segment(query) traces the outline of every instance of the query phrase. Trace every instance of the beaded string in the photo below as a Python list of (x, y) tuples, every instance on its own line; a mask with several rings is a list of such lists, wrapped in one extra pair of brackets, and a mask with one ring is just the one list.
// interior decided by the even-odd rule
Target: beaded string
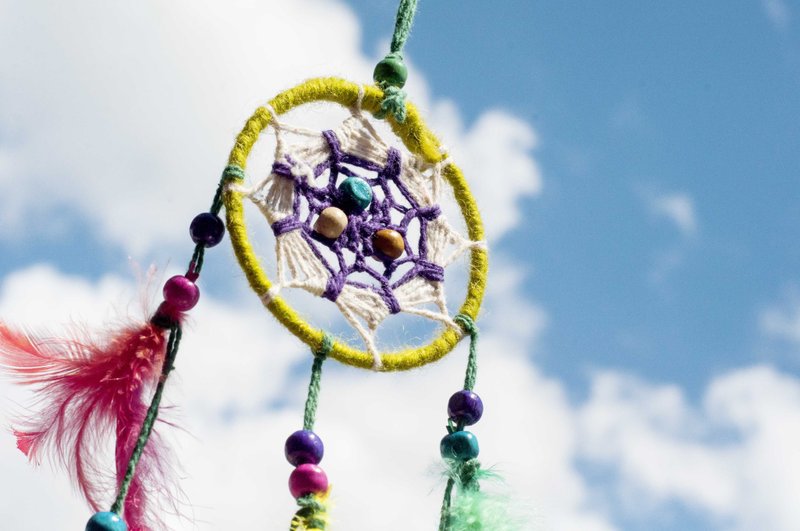
[(381, 104), (380, 110), (376, 113), (376, 117), (383, 118), (389, 114), (393, 115), (396, 121), (402, 123), (406, 119), (405, 93), (402, 89), (408, 77), (408, 72), (403, 60), (402, 49), (410, 33), (417, 6), (417, 0), (400, 0), (392, 39), (389, 52), (376, 66), (372, 77), (376, 83), (384, 92), (384, 98)]
[(231, 165), (225, 168), (219, 183), (210, 210), (198, 215), (190, 223), (190, 236), (196, 245), (186, 273), (168, 279), (163, 290), (164, 299), (150, 321), (154, 325), (170, 331), (160, 377), (126, 467), (125, 473), (119, 487), (118, 492), (109, 512), (95, 513), (85, 528), (90, 531), (99, 530), (127, 531), (127, 526), (123, 519), (125, 503), (140, 460), (154, 427), (167, 378), (173, 369), (182, 336), (181, 321), (185, 312), (193, 308), (199, 300), (199, 290), (195, 283), (199, 277), (203, 264), (205, 249), (217, 245), (222, 240), (225, 230), (225, 225), (218, 215), (223, 205), (222, 197), (224, 185), (231, 179), (243, 178), (244, 172), (240, 167)]
[(289, 477), (289, 488), (299, 507), (292, 519), (289, 527), (290, 531), (325, 531), (328, 522), (327, 501), (330, 490), (328, 479), (324, 471), (318, 466), (324, 454), (324, 446), (321, 440), (313, 430), (318, 406), (322, 368), (323, 363), (333, 348), (333, 339), (327, 332), (323, 337), (320, 347), (314, 351), (314, 357), (304, 410), (303, 429), (295, 432), (287, 439), (284, 449), (287, 460), (296, 467)]
[(460, 490), (479, 490), (478, 477), (480, 465), (476, 458), (479, 453), (478, 439), (471, 432), (464, 430), (465, 426), (472, 425), (479, 421), (483, 413), (483, 404), (479, 396), (473, 391), (477, 375), (477, 350), (478, 330), (472, 318), (465, 314), (459, 314), (453, 318), (470, 336), (469, 354), (463, 390), (457, 392), (450, 397), (448, 404), (448, 434), (440, 442), (440, 452), (448, 467), (448, 479), (444, 494), (440, 516), (439, 531), (449, 531), (451, 523), (450, 509), (453, 490), (457, 483)]

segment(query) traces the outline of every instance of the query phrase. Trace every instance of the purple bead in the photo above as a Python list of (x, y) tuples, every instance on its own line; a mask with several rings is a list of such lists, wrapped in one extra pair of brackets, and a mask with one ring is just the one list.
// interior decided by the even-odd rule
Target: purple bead
[(198, 214), (193, 220), (190, 225), (190, 235), (193, 241), (197, 244), (202, 244), (208, 248), (215, 246), (223, 239), (225, 228), (223, 221), (216, 215), (209, 212)]
[(313, 431), (307, 430), (298, 430), (288, 437), (285, 444), (285, 455), (289, 463), (296, 466), (309, 463), (314, 464), (320, 464), (324, 453), (324, 446), (322, 440)]
[(309, 463), (300, 465), (292, 472), (289, 478), (289, 488), (293, 497), (298, 498), (310, 494), (322, 493), (328, 490), (328, 479), (325, 473), (319, 466)]
[(483, 413), (483, 406), (482, 401), (476, 393), (468, 390), (461, 390), (452, 395), (448, 403), (448, 412), (449, 418), (456, 422), (465, 425), (473, 425), (479, 421)]
[(166, 302), (172, 307), (180, 311), (186, 311), (191, 309), (197, 304), (200, 295), (199, 290), (195, 283), (180, 274), (169, 279), (165, 284), (163, 290), (163, 295)]

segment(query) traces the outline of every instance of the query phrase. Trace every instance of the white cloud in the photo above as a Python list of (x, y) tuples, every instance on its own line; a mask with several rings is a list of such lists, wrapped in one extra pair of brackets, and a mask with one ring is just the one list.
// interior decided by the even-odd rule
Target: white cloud
[(656, 216), (665, 218), (673, 224), (685, 236), (691, 236), (695, 234), (698, 228), (693, 199), (688, 194), (682, 193), (670, 193), (650, 196), (648, 200), (648, 204), (651, 211)]
[[(13, 171), (0, 171), (0, 233), (8, 239), (22, 232), (49, 231), (50, 207), (68, 205), (90, 219), (100, 236), (138, 255), (157, 246), (185, 241), (187, 220), (207, 205), (238, 129), (255, 107), (285, 88), (315, 75), (337, 75), (369, 83), (375, 58), (361, 53), (359, 21), (351, 10), (340, 2), (312, 0), (290, 2), (237, 0), (228, 2), (143, 2), (127, 6), (96, 0), (80, 0), (67, 9), (58, 2), (2, 2), (5, 15), (0, 20), (0, 69), (5, 75), (0, 90), (0, 130), (9, 141), (0, 158), (14, 162)], [(498, 237), (519, 221), (518, 199), (537, 192), (541, 181), (531, 153), (536, 136), (529, 125), (500, 111), (485, 112), (471, 128), (465, 128), (451, 102), (430, 99), (422, 72), (413, 69), (407, 92), (430, 117), (432, 128), (441, 132), (475, 187), (489, 224), (489, 237)]]
[(800, 438), (800, 381), (769, 367), (755, 366), (730, 372), (712, 380), (705, 391), (702, 405), (697, 407), (688, 403), (682, 391), (674, 386), (656, 386), (623, 374), (603, 371), (594, 377), (591, 396), (581, 412), (582, 449), (588, 459), (609, 465), (619, 473), (619, 490), (634, 494), (638, 507), (646, 503), (677, 501), (707, 516), (717, 528), (741, 531), (786, 531), (800, 528), (800, 510), (790, 497), (800, 486), (800, 457), (796, 451)]
[[(281, 447), (286, 436), (300, 425), (310, 355), (301, 345), (250, 300), (221, 302), (205, 295), (192, 315), (168, 390), (167, 401), (181, 407), (175, 414), (192, 435), (175, 434), (185, 474), (182, 485), (193, 505), (189, 512), (196, 523), (176, 522), (173, 529), (228, 529), (255, 525), (277, 527), (289, 521), (293, 503), (285, 487), (290, 468), (284, 461)], [(401, 374), (375, 374), (328, 363), (325, 368), (317, 427), (329, 450), (323, 464), (335, 487), (334, 520), (341, 529), (372, 529), (379, 520), (387, 531), (435, 526), (443, 485), (430, 471), (438, 462), (438, 441), (444, 434), (445, 406), (448, 396), (461, 386), (466, 358), (465, 344), (443, 361), (425, 369)], [(482, 322), (480, 370), (476, 389), (486, 402), (486, 417), (472, 430), (480, 437), (483, 463), (497, 466), (523, 504), (532, 508), (532, 527), (557, 531), (609, 531), (613, 529), (601, 511), (591, 505), (588, 487), (573, 465), (577, 444), (574, 417), (561, 384), (541, 374), (528, 360), (529, 348), (536, 343), (546, 321), (543, 311), (518, 298), (520, 273), (499, 259), (495, 267), (499, 281), (490, 288), (486, 317)], [(75, 312), (96, 324), (102, 321), (104, 302), (136, 297), (136, 287), (111, 276), (94, 283), (60, 274), (49, 267), (37, 266), (9, 275), (0, 288), (0, 319), (17, 318), (34, 327), (62, 321)], [(48, 528), (54, 519), (78, 529), (87, 516), (79, 500), (65, 498), (65, 487), (42, 486), (42, 473), (22, 467), (23, 456), (15, 450), (8, 434), (0, 447), (0, 469), (10, 471), (3, 481), (13, 481), (16, 489), (9, 489), (0, 504), (4, 516), (28, 531)], [(25, 521), (44, 491), (48, 496), (64, 496), (48, 506), (49, 520), (39, 523)], [(0, 393), (22, 401), (21, 393), (0, 382)], [(52, 304), (55, 293), (68, 297), (69, 303)], [(513, 308), (514, 323), (505, 322), (507, 309)], [(298, 363), (302, 367), (299, 378), (294, 371)]]
[(762, 6), (769, 20), (776, 29), (783, 31), (787, 29), (791, 21), (791, 12), (789, 6), (785, 0), (762, 0)]
[(769, 306), (761, 311), (759, 317), (759, 323), (761, 331), (766, 337), (786, 341), (800, 346), (800, 294), (797, 293), (797, 289), (788, 289), (786, 298), (782, 303)]

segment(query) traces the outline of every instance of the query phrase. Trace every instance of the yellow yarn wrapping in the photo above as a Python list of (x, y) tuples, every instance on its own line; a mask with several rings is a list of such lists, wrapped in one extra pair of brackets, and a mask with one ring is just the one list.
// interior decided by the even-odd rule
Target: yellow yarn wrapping
[[(255, 293), (264, 300), (271, 287), (271, 282), (261, 266), (248, 239), (244, 216), (242, 197), (233, 187), (226, 187), (224, 194), (228, 230), (237, 259)], [(348, 108), (356, 105), (361, 87), (354, 83), (336, 78), (315, 78), (307, 81), (276, 96), (269, 104), (279, 116), (303, 104), (320, 101), (334, 102)], [(452, 350), (465, 333), (446, 327), (440, 335), (424, 346), (380, 354), (384, 371), (396, 371), (412, 369), (440, 359)], [(431, 163), (441, 162), (444, 156), (441, 151), (439, 141), (423, 122), (414, 104), (407, 103), (407, 117), (403, 123), (397, 123), (391, 115), (385, 119), (409, 151)], [(459, 168), (451, 162), (443, 168), (443, 175), (452, 188), (472, 241), (482, 241), (484, 237), (483, 224), (474, 198)], [(470, 271), (466, 297), (458, 312), (476, 318), (484, 295), (488, 268), (488, 257), (485, 248), (473, 247), (470, 251)], [(313, 350), (318, 349), (322, 342), (324, 332), (311, 326), (281, 297), (276, 296), (265, 305), (280, 322)], [(245, 169), (248, 156), (259, 135), (271, 122), (271, 114), (263, 107), (259, 107), (247, 121), (237, 138), (229, 157), (229, 163)], [(335, 342), (329, 356), (343, 363), (362, 368), (373, 368), (374, 359), (372, 353), (354, 348), (342, 342)], [(362, 109), (374, 114), (379, 111), (383, 95), (376, 86), (363, 86)]]

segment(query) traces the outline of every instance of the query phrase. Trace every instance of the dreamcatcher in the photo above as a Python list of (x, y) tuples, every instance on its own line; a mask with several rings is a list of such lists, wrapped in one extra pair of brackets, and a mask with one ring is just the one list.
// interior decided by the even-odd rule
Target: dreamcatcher
[[(290, 524), (292, 530), (327, 530), (329, 481), (320, 464), (325, 450), (321, 437), (313, 431), (323, 364), (328, 357), (352, 366), (379, 371), (405, 370), (436, 361), (451, 351), (462, 338), (469, 338), (469, 355), (464, 386), (449, 399), (447, 431), (439, 446), (448, 471), (439, 529), (443, 531), (514, 528), (494, 499), (480, 490), (480, 480), (488, 475), (477, 462), (479, 450), (476, 436), (465, 429), (480, 420), (484, 406), (473, 389), (477, 374), (476, 324), (485, 286), (487, 257), (480, 214), (461, 171), (448, 157), (402, 90), (408, 74), (401, 53), (416, 7), (416, 0), (401, 0), (390, 53), (375, 67), (374, 84), (364, 86), (334, 78), (312, 79), (282, 93), (254, 112), (238, 135), (209, 211), (194, 217), (189, 231), (196, 246), (185, 274), (170, 278), (163, 287), (164, 300), (148, 321), (110, 334), (103, 341), (87, 338), (53, 339), (18, 333), (0, 323), (0, 353), (3, 365), (23, 383), (34, 385), (40, 399), (38, 415), (21, 423), (16, 432), (19, 447), (32, 461), (48, 454), (69, 471), (95, 513), (87, 524), (86, 531), (136, 531), (165, 528), (150, 497), (164, 493), (165, 451), (154, 428), (163, 390), (178, 351), (184, 315), (199, 302), (198, 283), (205, 251), (221, 242), (227, 229), (237, 258), (251, 286), (266, 308), (290, 331), (310, 347), (314, 355), (302, 427), (285, 441), (285, 456), (293, 467), (288, 486), (299, 507)], [(282, 297), (283, 290), (300, 289), (335, 304), (362, 343), (356, 347), (308, 324)], [(439, 333), (429, 344), (394, 352), (381, 352), (374, 337), (382, 321), (402, 312), (437, 322)], [(315, 132), (283, 123), (284, 113), (313, 102), (328, 102), (345, 108), (350, 116), (330, 129)], [(244, 212), (245, 204), (255, 204), (274, 234), (277, 275), (270, 279), (250, 244)], [(469, 262), (469, 279), (465, 299), (454, 316), (448, 313), (444, 280), (448, 266), (467, 254)], [(267, 176), (246, 179), (247, 160), (254, 143), (265, 130), (275, 135), (276, 145), (271, 168)], [(468, 232), (461, 235), (444, 217), (439, 203), (444, 187), (451, 187)], [(108, 437), (115, 439), (115, 471), (109, 478), (97, 451)], [(373, 119), (385, 120), (404, 148), (394, 148), (377, 133)], [(104, 510), (108, 492), (117, 492), (109, 510)], [(224, 206), (226, 221), (219, 216)]]

